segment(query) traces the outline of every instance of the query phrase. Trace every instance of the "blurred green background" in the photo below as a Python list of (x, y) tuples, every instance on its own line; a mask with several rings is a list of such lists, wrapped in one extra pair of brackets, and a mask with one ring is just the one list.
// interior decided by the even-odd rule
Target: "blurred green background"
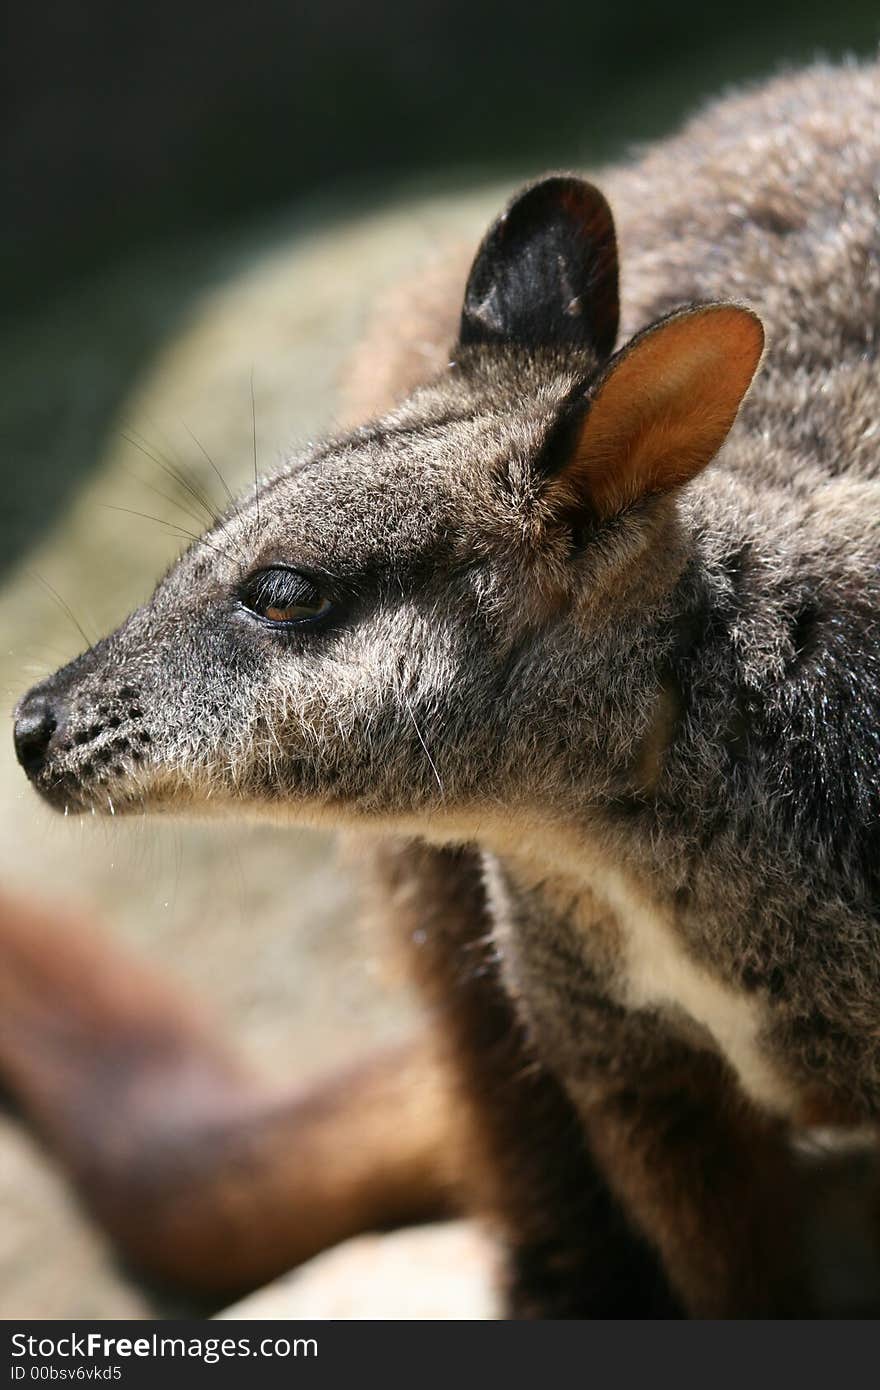
[[(250, 0), (74, 0), (6, 8), (3, 218), (0, 222), (0, 470), (0, 695), (4, 716), (27, 685), (81, 649), (80, 622), (90, 638), (114, 625), (148, 590), (203, 517), (165, 465), (179, 466), (222, 501), (204, 446), (235, 488), (253, 471), (250, 379), (254, 379), (260, 464), (267, 470), (284, 449), (332, 424), (346, 358), (377, 294), (452, 237), (474, 242), (514, 182), (559, 165), (593, 167), (661, 134), (727, 85), (759, 79), (817, 56), (870, 55), (880, 34), (876, 0), (744, 0), (737, 5), (493, 1)], [(409, 1026), (411, 1005), (359, 934), (348, 875), (338, 873), (327, 837), (252, 827), (62, 821), (41, 807), (13, 760), (7, 720), (0, 746), (0, 890), (83, 912), (112, 927), (116, 945), (152, 959), (206, 1001), (247, 1059), (279, 1082), (305, 1077)], [(0, 1118), (0, 1317), (140, 1316), (169, 1306), (120, 1269), (27, 1132)], [(166, 517), (163, 527), (130, 512)]]

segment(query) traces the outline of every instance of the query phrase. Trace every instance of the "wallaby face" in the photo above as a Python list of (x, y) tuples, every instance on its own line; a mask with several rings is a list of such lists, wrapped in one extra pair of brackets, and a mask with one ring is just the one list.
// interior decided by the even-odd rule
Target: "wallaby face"
[[(481, 814), (494, 803), (554, 806), (571, 775), (569, 742), (583, 742), (583, 713), (607, 710), (588, 736), (598, 782), (608, 782), (631, 749), (633, 713), (614, 709), (613, 680), (628, 669), (632, 688), (625, 703), (643, 723), (657, 695), (634, 653), (646, 605), (659, 612), (684, 562), (671, 495), (710, 461), (729, 430), (762, 353), (762, 331), (754, 314), (735, 306), (710, 305), (673, 315), (611, 357), (617, 333), (617, 267), (612, 217), (601, 193), (577, 179), (556, 177), (525, 190), (493, 226), (477, 254), (466, 292), (458, 344), (448, 372), (378, 423), (314, 449), (265, 482), (183, 557), (148, 602), (107, 639), (26, 695), (17, 710), (16, 747), (33, 783), (52, 805), (69, 811), (234, 804), (299, 818), (372, 818), (401, 824)], [(584, 683), (582, 711), (571, 711), (573, 677)], [(574, 715), (582, 725), (570, 738), (563, 724)]]

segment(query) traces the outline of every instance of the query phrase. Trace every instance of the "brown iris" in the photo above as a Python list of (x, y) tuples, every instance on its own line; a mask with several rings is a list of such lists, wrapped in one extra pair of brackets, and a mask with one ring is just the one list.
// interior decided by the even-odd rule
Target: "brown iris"
[(311, 578), (293, 569), (278, 567), (258, 571), (247, 580), (241, 592), (242, 601), (247, 609), (267, 623), (288, 626), (315, 621), (329, 611), (330, 603)]

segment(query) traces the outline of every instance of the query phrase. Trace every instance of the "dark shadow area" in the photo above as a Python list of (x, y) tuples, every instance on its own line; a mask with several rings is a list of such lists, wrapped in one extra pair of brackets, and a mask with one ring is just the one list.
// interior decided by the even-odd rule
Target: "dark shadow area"
[(489, 172), (527, 174), (550, 166), (596, 163), (665, 130), (718, 89), (815, 56), (871, 52), (880, 29), (872, 0), (781, 0), (750, 0), (727, 10), (686, 1), (669, 8), (639, 0), (619, 6), (551, 0), (542, 4), (425, 0), (416, 7), (391, 0), (367, 7), (350, 0), (260, 0), (246, 7), (221, 0), (86, 1), (82, 4), (7, 7), (4, 182), (9, 193), (0, 238), (6, 328), (0, 341), (0, 419), (5, 505), (0, 523), (0, 555), (7, 566), (64, 508), (75, 485), (92, 465), (116, 409), (133, 381), (198, 292), (225, 275), (234, 245), (247, 248), (261, 219), (293, 224), (319, 191), (353, 207), (380, 202), (413, 179), (423, 187), (452, 170), (463, 184)]

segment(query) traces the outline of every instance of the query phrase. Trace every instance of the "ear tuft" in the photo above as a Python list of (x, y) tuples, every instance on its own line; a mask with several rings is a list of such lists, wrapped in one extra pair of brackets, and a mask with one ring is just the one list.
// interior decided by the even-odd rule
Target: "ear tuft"
[(618, 329), (618, 267), (613, 217), (603, 194), (591, 184), (571, 176), (552, 176), (535, 183), (516, 196), (488, 232), (477, 253), (466, 288), (459, 338), (460, 344), (517, 344), (525, 347), (560, 346), (588, 347), (603, 360), (613, 351)]
[(762, 357), (765, 337), (760, 319), (750, 309), (722, 302), (681, 311), (643, 331), (613, 358), (595, 386), (573, 440), (570, 429), (564, 464), (556, 470), (550, 485), (573, 511), (588, 510), (595, 517), (609, 517), (647, 495), (662, 493), (691, 480), (712, 460), (727, 436)]

